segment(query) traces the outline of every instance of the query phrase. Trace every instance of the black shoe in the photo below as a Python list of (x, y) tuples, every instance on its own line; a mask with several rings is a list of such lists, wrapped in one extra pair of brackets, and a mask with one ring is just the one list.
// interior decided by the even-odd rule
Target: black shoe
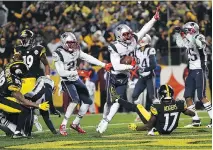
[(19, 132), (19, 133), (13, 135), (12, 138), (13, 139), (17, 139), (25, 137)]
[(60, 133), (55, 130), (51, 132), (56, 135)]

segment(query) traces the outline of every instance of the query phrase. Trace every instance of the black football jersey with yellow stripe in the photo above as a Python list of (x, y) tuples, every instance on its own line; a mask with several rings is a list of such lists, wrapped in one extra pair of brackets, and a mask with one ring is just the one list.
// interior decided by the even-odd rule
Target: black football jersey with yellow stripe
[(41, 56), (46, 53), (46, 48), (41, 45), (37, 45), (33, 46), (25, 47), (21, 46), (17, 46), (14, 51), (17, 52), (21, 52), (21, 54), (23, 57), (23, 59), (25, 63), (28, 67), (29, 68), (29, 72), (25, 75), (26, 78), (33, 77), (37, 78), (37, 77), (41, 76), (41, 72), (40, 65)]
[(12, 93), (12, 92), (16, 91), (20, 91), (22, 85), (21, 78), (13, 74), (13, 72), (16, 73), (26, 73), (27, 67), (24, 63), (23, 61), (18, 61), (16, 62), (8, 63), (4, 68), (2, 72), (0, 74), (0, 96), (3, 97), (10, 97)]
[(179, 120), (180, 114), (180, 113), (185, 111), (187, 107), (184, 100), (176, 100), (178, 101), (172, 100), (171, 103), (167, 104), (168, 103), (154, 104), (150, 107), (151, 114), (156, 116), (156, 118), (157, 118), (154, 126), (158, 131), (160, 133), (166, 134), (170, 134), (173, 130), (177, 128)]

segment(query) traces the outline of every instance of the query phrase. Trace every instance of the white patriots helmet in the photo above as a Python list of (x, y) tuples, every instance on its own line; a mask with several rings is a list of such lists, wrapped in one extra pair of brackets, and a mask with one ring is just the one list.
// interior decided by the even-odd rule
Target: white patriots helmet
[(64, 33), (60, 36), (60, 38), (61, 42), (64, 49), (67, 50), (67, 51), (72, 53), (72, 52), (80, 50), (80, 46), (75, 36), (72, 32), (66, 32)]
[(141, 47), (145, 47), (143, 46), (147, 45), (151, 43), (151, 38), (149, 34), (146, 34), (140, 41), (139, 39), (139, 44)]
[(123, 42), (129, 44), (131, 43), (133, 37), (133, 33), (131, 28), (125, 24), (121, 24), (116, 27), (114, 32), (116, 39), (117, 40), (121, 42)]
[(189, 34), (194, 35), (195, 34), (199, 34), (199, 27), (197, 23), (193, 22), (187, 22), (187, 23), (182, 26), (184, 27), (182, 27), (185, 34)]

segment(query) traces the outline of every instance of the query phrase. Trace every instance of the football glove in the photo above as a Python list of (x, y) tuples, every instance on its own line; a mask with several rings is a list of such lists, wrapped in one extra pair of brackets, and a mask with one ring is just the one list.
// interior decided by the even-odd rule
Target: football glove
[(155, 20), (159, 20), (160, 18), (159, 14), (160, 4), (156, 9), (156, 11), (154, 17)]
[(135, 67), (137, 63), (135, 59), (136, 58), (132, 58), (131, 66), (133, 66), (133, 69)]
[(108, 71), (110, 71), (112, 67), (112, 63), (107, 63), (105, 66), (105, 70)]
[(39, 109), (46, 111), (50, 110), (49, 109), (49, 105), (47, 100), (46, 102), (44, 102), (40, 104), (39, 105)]
[(130, 123), (128, 126), (129, 129), (135, 131), (136, 131), (137, 125), (134, 123)]

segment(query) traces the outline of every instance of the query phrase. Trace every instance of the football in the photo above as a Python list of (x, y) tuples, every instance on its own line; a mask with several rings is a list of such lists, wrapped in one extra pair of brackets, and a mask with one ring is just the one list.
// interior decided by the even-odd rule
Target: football
[(133, 57), (129, 56), (124, 56), (120, 61), (121, 64), (131, 64), (133, 59)]

